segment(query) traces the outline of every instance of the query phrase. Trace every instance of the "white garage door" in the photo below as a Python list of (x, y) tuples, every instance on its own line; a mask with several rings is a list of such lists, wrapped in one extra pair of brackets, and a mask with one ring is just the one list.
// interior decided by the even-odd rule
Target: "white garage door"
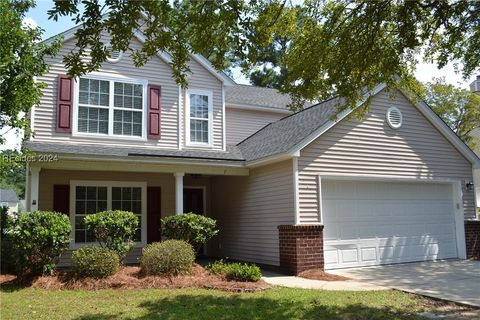
[(452, 258), (457, 258), (452, 184), (436, 183), (412, 183), (329, 180), (321, 179), (322, 201), (322, 213), (324, 226), (324, 244), (325, 268), (330, 269), (406, 262)]

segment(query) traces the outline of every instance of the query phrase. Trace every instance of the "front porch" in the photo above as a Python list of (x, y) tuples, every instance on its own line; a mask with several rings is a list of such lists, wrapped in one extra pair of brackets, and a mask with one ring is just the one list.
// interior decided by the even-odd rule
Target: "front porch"
[(69, 215), (73, 229), (71, 250), (63, 256), (60, 264), (69, 265), (71, 251), (93, 241), (93, 237), (83, 224), (83, 217), (87, 214), (107, 210), (122, 210), (131, 211), (137, 215), (141, 226), (137, 238), (137, 245), (126, 258), (126, 263), (137, 263), (143, 247), (150, 242), (161, 241), (160, 219), (165, 216), (187, 212), (193, 212), (210, 216), (212, 211), (212, 181), (215, 176), (221, 177), (225, 175), (248, 175), (248, 169), (221, 167), (211, 167), (176, 165), (177, 166), (152, 165), (148, 166), (141, 162), (131, 163), (91, 161), (64, 160), (50, 163), (30, 164), (29, 169), (27, 195), (28, 211), (45, 210), (61, 212)]

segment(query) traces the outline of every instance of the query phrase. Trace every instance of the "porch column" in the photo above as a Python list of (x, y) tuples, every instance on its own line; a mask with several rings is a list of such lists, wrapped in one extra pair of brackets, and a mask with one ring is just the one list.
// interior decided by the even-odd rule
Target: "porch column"
[(183, 202), (183, 181), (184, 173), (182, 172), (176, 172), (178, 173), (174, 173), (175, 179), (175, 202), (176, 214), (182, 214), (184, 213)]
[(30, 167), (31, 180), (30, 187), (30, 211), (37, 211), (38, 209), (38, 204), (39, 184), (39, 173), (41, 169), (40, 167)]

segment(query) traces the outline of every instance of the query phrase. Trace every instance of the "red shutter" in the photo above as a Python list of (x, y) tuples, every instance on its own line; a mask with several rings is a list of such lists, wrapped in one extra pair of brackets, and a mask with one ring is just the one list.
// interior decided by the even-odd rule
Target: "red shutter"
[(72, 120), (73, 98), (73, 80), (65, 75), (59, 75), (57, 85), (57, 102), (56, 131), (59, 132), (68, 133), (72, 131)]
[(151, 139), (156, 139), (156, 140), (160, 139), (160, 111), (161, 105), (160, 101), (161, 97), (161, 87), (159, 86), (149, 85), (147, 90), (148, 94), (148, 138)]
[(70, 210), (69, 206), (70, 202), (69, 200), (70, 196), (70, 186), (68, 185), (54, 185), (53, 188), (53, 211), (66, 214), (69, 215)]

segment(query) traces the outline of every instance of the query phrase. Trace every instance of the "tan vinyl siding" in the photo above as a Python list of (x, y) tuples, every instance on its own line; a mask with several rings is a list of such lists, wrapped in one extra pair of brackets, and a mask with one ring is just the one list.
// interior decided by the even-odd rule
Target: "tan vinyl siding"
[[(171, 69), (165, 62), (158, 57), (154, 57), (141, 68), (136, 68), (129, 53), (124, 53), (122, 59), (116, 63), (105, 62), (97, 72), (107, 75), (115, 75), (140, 80), (147, 80), (149, 84), (161, 85), (161, 135), (160, 140), (151, 140), (143, 141), (124, 138), (106, 137), (87, 137), (73, 136), (69, 133), (55, 133), (57, 89), (57, 75), (67, 73), (62, 58), (75, 48), (75, 40), (71, 39), (64, 43), (58, 55), (54, 58), (47, 58), (46, 62), (51, 66), (48, 75), (37, 78), (48, 86), (42, 90), (43, 96), (39, 105), (34, 109), (34, 141), (77, 143), (89, 143), (109, 145), (118, 145), (120, 141), (122, 146), (139, 146), (177, 149), (179, 142), (178, 132), (179, 128), (179, 116), (178, 112), (179, 88), (172, 76)], [(188, 64), (192, 72), (188, 78), (190, 88), (209, 90), (213, 92), (213, 148), (218, 149), (223, 148), (222, 115), (222, 83), (213, 75), (197, 62), (192, 60)], [(131, 44), (133, 49), (141, 49), (142, 43), (136, 39), (132, 39)], [(181, 99), (183, 104), (186, 99)], [(109, 41), (107, 36), (105, 42)]]
[(226, 113), (226, 141), (227, 145), (235, 145), (270, 123), (278, 120), (285, 116), (284, 113), (260, 111), (256, 110), (249, 110), (233, 108), (227, 106)]
[(278, 225), (294, 223), (293, 177), (292, 160), (252, 169), (249, 177), (213, 177), (212, 182), (212, 216), (217, 219), (220, 230), (220, 234), (212, 241), (209, 253), (215, 256), (222, 256), (240, 260), (272, 265), (279, 265)]
[[(211, 91), (213, 98), (213, 134), (213, 142), (212, 149), (223, 149), (223, 128), (222, 124), (223, 118), (222, 114), (223, 110), (222, 93), (222, 84), (219, 79), (194, 60), (191, 60), (188, 64), (192, 74), (188, 77), (189, 85), (187, 90), (184, 90), (184, 95), (183, 104), (187, 100), (185, 99), (188, 89)], [(195, 147), (186, 146), (186, 132), (184, 132), (183, 137), (184, 145), (186, 149)], [(183, 127), (187, 131), (186, 118), (185, 111), (182, 118), (184, 123)], [(186, 111), (186, 108), (182, 109)]]
[[(381, 177), (392, 176), (406, 178), (421, 178), (450, 179), (472, 181), (472, 166), (420, 112), (400, 93), (395, 94), (395, 100), (391, 100), (391, 93), (384, 91), (373, 97), (370, 110), (361, 123), (355, 119), (345, 120), (335, 126), (302, 150), (299, 160), (299, 195), (300, 219), (302, 223), (309, 223), (318, 222), (318, 205), (316, 176), (320, 173), (351, 174), (358, 174)], [(403, 114), (403, 126), (397, 130), (391, 129), (385, 121), (385, 113), (390, 106), (395, 106), (400, 109)], [(474, 216), (474, 201), (473, 192), (464, 191), (464, 203), (465, 217), (470, 218)]]

